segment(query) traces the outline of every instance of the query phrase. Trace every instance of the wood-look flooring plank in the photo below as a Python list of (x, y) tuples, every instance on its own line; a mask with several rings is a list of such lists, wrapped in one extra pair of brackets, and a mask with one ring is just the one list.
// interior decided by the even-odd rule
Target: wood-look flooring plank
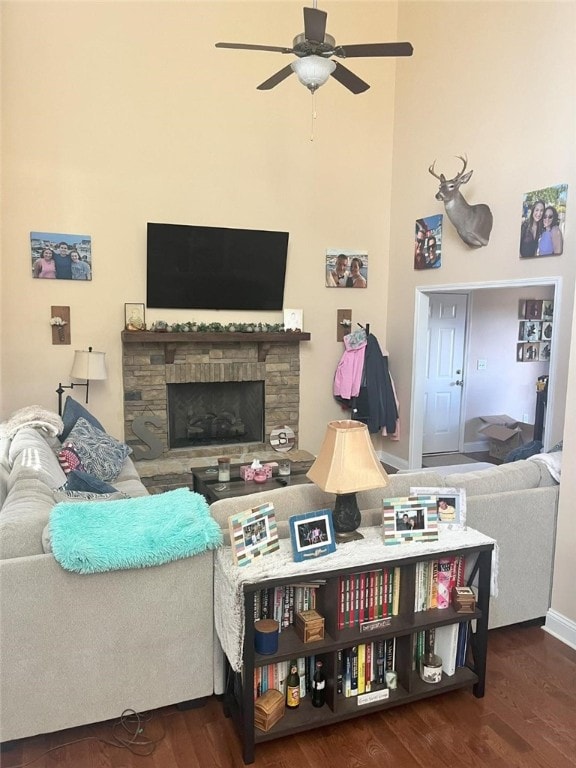
[[(459, 768), (576, 768), (576, 652), (537, 626), (515, 626), (489, 632), (486, 696), (477, 700), (467, 688), (329, 726), (256, 745), (254, 768), (365, 768), (437, 768), (458, 764)], [(34, 760), (30, 768), (216, 768), (243, 768), (241, 743), (232, 720), (223, 716), (221, 701), (212, 696), (205, 707), (183, 711), (171, 706), (152, 712), (144, 728), (145, 738), (160, 739), (153, 754), (143, 757), (110, 745), (114, 720), (20, 740), (0, 755), (1, 768), (13, 768)]]

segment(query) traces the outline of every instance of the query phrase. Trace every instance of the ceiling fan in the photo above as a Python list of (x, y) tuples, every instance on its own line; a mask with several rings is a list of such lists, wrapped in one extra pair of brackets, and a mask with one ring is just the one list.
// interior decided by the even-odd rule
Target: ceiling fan
[(304, 33), (298, 35), (294, 38), (292, 47), (287, 47), (219, 42), (215, 46), (221, 48), (268, 51), (295, 55), (297, 59), (277, 72), (258, 86), (258, 90), (270, 90), (295, 72), (300, 80), (312, 93), (331, 76), (354, 94), (365, 92), (370, 86), (346, 67), (330, 58), (334, 56), (340, 58), (410, 56), (413, 52), (413, 47), (409, 42), (393, 43), (374, 43), (337, 46), (335, 40), (326, 30), (327, 13), (314, 7), (304, 7)]

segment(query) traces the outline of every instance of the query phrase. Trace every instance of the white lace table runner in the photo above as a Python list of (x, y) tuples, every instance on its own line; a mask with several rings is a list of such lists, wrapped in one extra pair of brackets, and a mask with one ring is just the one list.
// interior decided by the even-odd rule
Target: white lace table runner
[(469, 549), (486, 544), (493, 544), (491, 595), (497, 596), (497, 549), (495, 540), (473, 529), (451, 531), (442, 529), (436, 542), (413, 542), (396, 545), (384, 545), (380, 527), (361, 528), (364, 539), (341, 544), (335, 552), (312, 561), (294, 562), (290, 539), (280, 539), (280, 550), (257, 559), (251, 565), (240, 567), (234, 565), (230, 547), (221, 548), (215, 552), (215, 573), (214, 590), (216, 630), (223, 649), (233, 670), (239, 672), (242, 667), (244, 632), (244, 609), (243, 588), (244, 584), (301, 575), (303, 579), (309, 579), (315, 573), (351, 567), (371, 566), (376, 562), (409, 558), (415, 555), (441, 554), (447, 550)]

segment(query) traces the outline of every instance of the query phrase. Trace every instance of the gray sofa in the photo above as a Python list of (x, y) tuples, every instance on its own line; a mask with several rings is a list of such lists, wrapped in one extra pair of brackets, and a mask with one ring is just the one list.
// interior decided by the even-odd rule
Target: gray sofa
[[(214, 691), (213, 596), (213, 555), (211, 551), (155, 567), (81, 575), (64, 570), (42, 547), (42, 535), (54, 502), (54, 490), (66, 481), (50, 442), (40, 430), (24, 427), (11, 439), (0, 439), (0, 479), (4, 502), (0, 510), (0, 738), (2, 742), (88, 723), (118, 718), (126, 708), (141, 711), (212, 695)], [(131, 496), (147, 494), (129, 457), (113, 485)]]
[[(498, 595), (491, 598), (489, 627), (493, 628), (544, 617), (549, 607), (552, 583), (557, 508), (559, 487), (544, 462), (533, 456), (531, 460), (520, 461), (477, 471), (457, 473), (457, 465), (449, 475), (427, 470), (391, 475), (389, 485), (384, 488), (356, 494), (362, 514), (362, 525), (380, 525), (382, 518), (382, 498), (408, 495), (411, 487), (453, 487), (466, 489), (467, 511), (467, 525), (495, 539), (498, 546)], [(291, 515), (333, 506), (335, 497), (322, 491), (313, 485), (296, 485), (244, 497), (222, 500), (212, 504), (210, 508), (213, 517), (225, 528), (228, 516), (266, 502), (273, 502), (281, 536), (289, 536), (287, 520)]]

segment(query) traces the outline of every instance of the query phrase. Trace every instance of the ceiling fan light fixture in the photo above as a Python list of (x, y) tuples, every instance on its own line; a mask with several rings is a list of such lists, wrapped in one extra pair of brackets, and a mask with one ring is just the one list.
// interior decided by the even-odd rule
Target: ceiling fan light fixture
[(336, 63), (330, 59), (315, 55), (311, 55), (296, 59), (290, 65), (297, 76), (299, 81), (304, 85), (312, 92), (325, 83), (336, 67)]

